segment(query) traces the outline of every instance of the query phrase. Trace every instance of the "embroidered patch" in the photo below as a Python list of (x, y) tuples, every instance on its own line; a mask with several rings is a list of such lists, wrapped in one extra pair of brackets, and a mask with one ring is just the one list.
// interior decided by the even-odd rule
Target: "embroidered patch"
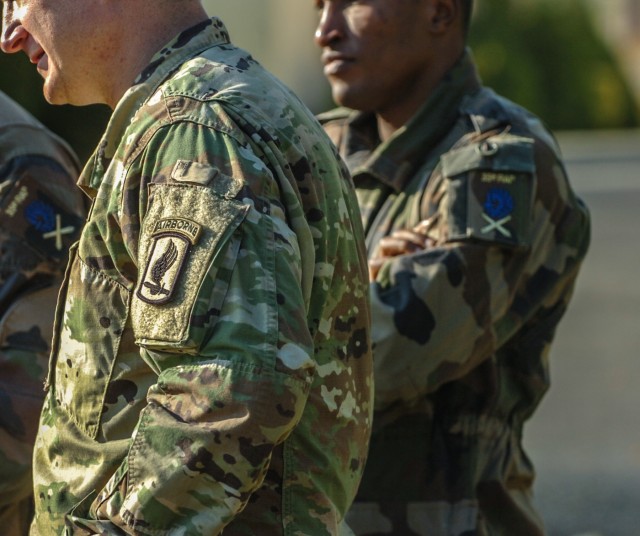
[(165, 304), (171, 300), (186, 259), (192, 246), (196, 244), (201, 234), (202, 226), (186, 218), (164, 218), (156, 222), (150, 235), (154, 239), (147, 260), (145, 270), (137, 291), (137, 296), (146, 303), (157, 305)]
[(511, 238), (511, 232), (503, 226), (511, 220), (514, 209), (514, 200), (511, 194), (506, 188), (494, 187), (489, 189), (486, 195), (484, 203), (484, 212), (481, 216), (489, 223), (480, 230), (484, 235), (495, 230), (507, 237)]
[(478, 240), (495, 244), (501, 247), (527, 247), (530, 241), (536, 178), (532, 139), (501, 135), (450, 151), (441, 156), (442, 171), (446, 179), (446, 209), (448, 230), (448, 240)]
[(35, 227), (39, 231), (44, 232), (48, 232), (54, 229), (55, 225), (55, 214), (53, 208), (48, 204), (38, 200), (29, 204), (25, 209), (25, 215), (30, 224)]
[(51, 204), (37, 200), (28, 205), (25, 209), (25, 217), (29, 224), (42, 234), (42, 238), (46, 240), (54, 238), (55, 248), (58, 252), (63, 249), (63, 235), (73, 234), (77, 227), (69, 225), (63, 227), (61, 214), (57, 213)]
[(43, 186), (34, 178), (29, 175), (20, 179), (14, 187), (10, 189), (0, 208), (0, 214), (3, 230), (8, 231), (24, 240), (33, 248), (40, 253), (52, 258), (61, 258), (66, 255), (70, 244), (74, 241), (82, 223), (82, 219), (72, 212), (68, 211), (51, 196), (42, 191)]

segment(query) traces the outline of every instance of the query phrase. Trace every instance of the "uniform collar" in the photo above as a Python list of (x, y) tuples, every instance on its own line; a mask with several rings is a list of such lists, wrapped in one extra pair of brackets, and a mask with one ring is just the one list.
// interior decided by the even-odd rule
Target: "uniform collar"
[(470, 52), (466, 50), (462, 57), (446, 75), (416, 114), (402, 127), (383, 143), (379, 142), (375, 114), (354, 112), (348, 121), (345, 139), (346, 151), (354, 179), (360, 174), (368, 174), (387, 184), (397, 191), (401, 191), (418, 165), (423, 162), (426, 155), (449, 131), (459, 116), (461, 105), (465, 97), (480, 89), (481, 83)]
[(91, 197), (95, 197), (106, 170), (114, 157), (133, 116), (142, 105), (158, 88), (167, 77), (189, 58), (213, 46), (229, 43), (229, 35), (222, 21), (215, 16), (185, 30), (175, 37), (156, 53), (115, 107), (105, 132), (96, 150), (87, 163), (78, 181), (78, 185)]

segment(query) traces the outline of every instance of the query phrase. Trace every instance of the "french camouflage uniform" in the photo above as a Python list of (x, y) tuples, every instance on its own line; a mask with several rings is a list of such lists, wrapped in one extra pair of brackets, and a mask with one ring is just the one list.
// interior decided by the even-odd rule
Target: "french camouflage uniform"
[(362, 212), (369, 258), (376, 258), (379, 240), (397, 230), (411, 228), (422, 222), (434, 246), (385, 260), (371, 288), (376, 405), (369, 460), (355, 506), (346, 519), (358, 535), (447, 536), (495, 535), (516, 536), (541, 535), (544, 530), (529, 501), (534, 472), (521, 444), (523, 427), (549, 386), (548, 352), (556, 327), (567, 307), (589, 239), (589, 213), (569, 186), (556, 142), (536, 117), (481, 85), (469, 51), (444, 78), (416, 115), (383, 144), (379, 142), (374, 114), (340, 109), (320, 117), (352, 172)]
[(80, 186), (94, 199), (91, 212), (65, 276), (57, 313), (48, 388), (35, 455), (36, 517), (31, 534), (219, 535), (336, 535), (360, 482), (370, 430), (373, 395), (366, 254), (353, 184), (325, 133), (302, 103), (245, 52), (233, 46), (220, 19), (213, 18), (182, 32), (160, 51), (118, 103), (100, 145), (81, 175)]
[(31, 461), (38, 420), (44, 396), (43, 385), (46, 373), (57, 293), (71, 242), (77, 238), (83, 222), (83, 196), (74, 184), (79, 170), (75, 156), (68, 146), (0, 91), (0, 425), (0, 532), (7, 536), (27, 535), (33, 511)]

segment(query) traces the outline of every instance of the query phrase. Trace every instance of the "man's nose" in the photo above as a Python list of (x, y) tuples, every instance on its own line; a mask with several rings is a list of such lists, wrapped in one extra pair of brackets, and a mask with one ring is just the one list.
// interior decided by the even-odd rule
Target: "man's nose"
[(340, 37), (339, 12), (335, 7), (328, 3), (326, 3), (322, 11), (314, 36), (314, 41), (319, 47), (323, 47), (327, 46), (336, 39)]
[(24, 44), (29, 34), (28, 33), (19, 21), (12, 16), (13, 10), (10, 5), (10, 2), (5, 2), (2, 17), (2, 32), (0, 38), (0, 47), (4, 53), (16, 53), (23, 49)]

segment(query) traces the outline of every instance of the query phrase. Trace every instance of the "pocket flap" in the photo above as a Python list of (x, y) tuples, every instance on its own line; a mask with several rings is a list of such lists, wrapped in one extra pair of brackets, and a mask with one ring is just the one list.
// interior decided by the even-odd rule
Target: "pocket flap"
[(473, 170), (513, 171), (517, 172), (532, 173), (536, 170), (533, 151), (533, 140), (526, 138), (519, 138), (496, 136), (478, 143), (455, 149), (443, 155), (441, 160), (444, 176), (451, 177)]

